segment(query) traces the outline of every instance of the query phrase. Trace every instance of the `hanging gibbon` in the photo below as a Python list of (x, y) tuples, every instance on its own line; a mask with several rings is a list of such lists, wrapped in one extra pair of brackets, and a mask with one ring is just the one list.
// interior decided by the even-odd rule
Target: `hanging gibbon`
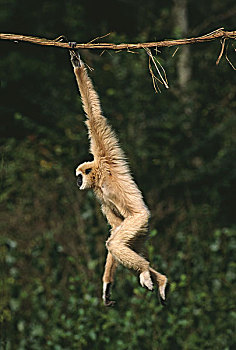
[(106, 247), (108, 251), (103, 278), (103, 290), (102, 297), (105, 305), (110, 306), (114, 304), (114, 301), (110, 300), (111, 292), (111, 287), (116, 269), (119, 263), (138, 272), (141, 286), (153, 291), (153, 283), (158, 286), (160, 299), (164, 304), (165, 298), (165, 291), (167, 284), (167, 277), (161, 274), (151, 267), (149, 262), (145, 257), (145, 249), (144, 244), (147, 237), (148, 229), (148, 221), (150, 217), (150, 213), (144, 201), (141, 193), (132, 177), (123, 152), (119, 144), (117, 137), (105, 118), (102, 113), (99, 98), (87, 73), (86, 67), (80, 58), (79, 54), (73, 50), (70, 50), (71, 60), (77, 82), (81, 96), (84, 110), (87, 118), (86, 123), (90, 141), (90, 151), (94, 157), (93, 161), (83, 163), (78, 166), (76, 170), (77, 184), (80, 190), (92, 188), (101, 205), (101, 209), (111, 227), (110, 236), (106, 242)]

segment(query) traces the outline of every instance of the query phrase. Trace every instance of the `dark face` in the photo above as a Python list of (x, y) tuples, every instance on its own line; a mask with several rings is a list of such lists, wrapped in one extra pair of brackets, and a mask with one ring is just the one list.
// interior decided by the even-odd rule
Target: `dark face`
[(82, 174), (79, 174), (77, 177), (77, 186), (80, 187), (81, 187), (81, 186), (83, 182), (83, 178)]

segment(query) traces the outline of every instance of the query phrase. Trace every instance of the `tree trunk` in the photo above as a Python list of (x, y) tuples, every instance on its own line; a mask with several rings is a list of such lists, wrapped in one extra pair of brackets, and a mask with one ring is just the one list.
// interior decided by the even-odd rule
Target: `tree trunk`
[[(186, 88), (191, 77), (190, 54), (190, 47), (187, 45), (179, 49), (179, 53), (178, 55), (179, 59), (177, 63), (177, 67), (178, 83), (181, 89), (186, 89)], [(187, 0), (175, 0), (174, 2), (175, 4), (173, 12), (175, 27), (175, 32), (181, 37), (186, 37), (188, 32), (188, 23), (187, 4)]]

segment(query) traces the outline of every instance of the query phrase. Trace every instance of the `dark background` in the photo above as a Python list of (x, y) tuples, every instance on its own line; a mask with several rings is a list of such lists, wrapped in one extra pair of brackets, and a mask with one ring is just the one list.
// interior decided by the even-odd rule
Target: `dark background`
[[(220, 40), (182, 47), (163, 48), (156, 56), (166, 71), (170, 89), (160, 85), (161, 93), (155, 93), (149, 72), (147, 54), (141, 50), (136, 53), (92, 50), (80, 51), (84, 61), (95, 70), (90, 73), (101, 99), (104, 112), (116, 131), (128, 158), (135, 178), (152, 213), (150, 225), (150, 239), (147, 245), (151, 262), (161, 272), (166, 273), (172, 284), (167, 308), (161, 306), (155, 293), (149, 293), (140, 286), (136, 277), (122, 267), (118, 269), (113, 295), (117, 301), (116, 308), (107, 309), (101, 304), (102, 275), (106, 252), (104, 243), (109, 233), (109, 228), (92, 193), (77, 191), (74, 168), (81, 162), (89, 159), (87, 134), (81, 104), (67, 51), (63, 49), (2, 41), (0, 66), (1, 82), (0, 115), (1, 119), (0, 212), (0, 349), (161, 349), (213, 349), (226, 350), (233, 349), (235, 317), (234, 298), (232, 285), (235, 280), (233, 256), (235, 245), (235, 224), (233, 208), (233, 183), (235, 179), (233, 125), (235, 121), (235, 72), (223, 55), (218, 67), (215, 63), (221, 49)], [(70, 40), (84, 43), (110, 32), (110, 36), (99, 40), (117, 43), (141, 42), (197, 36), (223, 27), (227, 30), (234, 30), (236, 9), (233, 0), (195, 1), (118, 0), (114, 1), (33, 1), (1, 0), (0, 11), (1, 32), (30, 35), (53, 39), (64, 33)], [(234, 41), (226, 41), (227, 56), (235, 67)]]

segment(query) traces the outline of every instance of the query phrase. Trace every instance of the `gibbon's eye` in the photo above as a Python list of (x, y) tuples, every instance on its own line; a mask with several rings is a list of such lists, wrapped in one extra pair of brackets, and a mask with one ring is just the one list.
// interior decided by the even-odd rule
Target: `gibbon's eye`
[(85, 174), (88, 175), (91, 171), (93, 169), (89, 168), (85, 170)]
[(83, 182), (82, 176), (80, 173), (77, 178), (77, 186), (80, 187), (81, 187), (81, 186)]

